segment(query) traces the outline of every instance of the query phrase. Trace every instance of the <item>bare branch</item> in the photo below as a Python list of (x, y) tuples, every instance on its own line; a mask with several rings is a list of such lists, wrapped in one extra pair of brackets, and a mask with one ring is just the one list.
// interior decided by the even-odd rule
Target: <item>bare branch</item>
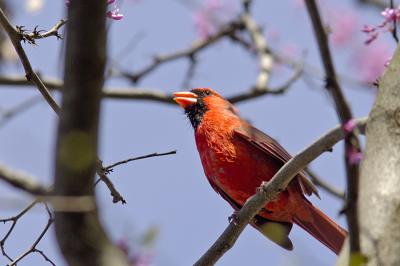
[(23, 216), (37, 204), (38, 202), (39, 201), (35, 200), (25, 208), (18, 214), (15, 216), (9, 218), (1, 219), (0, 218), (0, 222), (4, 223), (4, 224), (8, 222), (12, 222), (11, 226), (5, 235), (0, 241), (0, 246), (2, 254), (10, 260), (8, 261), (13, 261), (13, 259), (6, 253), (5, 248), (5, 243), (8, 238), (12, 232), (16, 225), (19, 219)]
[[(352, 120), (352, 114), (338, 81), (332, 59), (329, 47), (327, 35), (323, 26), (321, 18), (315, 0), (305, 1), (311, 21), (313, 25), (315, 35), (318, 43), (321, 59), (324, 67), (326, 79), (326, 88), (330, 93), (335, 103), (336, 111), (340, 121), (343, 125)], [(360, 252), (359, 230), (357, 205), (359, 180), (359, 163), (353, 163), (350, 157), (354, 151), (361, 152), (360, 144), (358, 138), (355, 133), (352, 131), (346, 135), (345, 142), (345, 161), (347, 177), (347, 199), (345, 209), (349, 230), (350, 248), (351, 252), (358, 253)]]
[(196, 55), (196, 54), (214, 44), (225, 37), (234, 35), (237, 31), (243, 28), (241, 21), (238, 21), (234, 21), (224, 26), (216, 33), (212, 35), (205, 39), (201, 39), (197, 40), (188, 48), (174, 52), (169, 54), (161, 55), (157, 55), (153, 57), (153, 62), (148, 65), (142, 69), (136, 72), (132, 73), (125, 71), (121, 71), (119, 74), (129, 79), (132, 83), (136, 83), (140, 80), (163, 64), (178, 59), (187, 57), (189, 60)]
[[(176, 105), (176, 104), (173, 100), (173, 95), (160, 90), (135, 87), (125, 88), (104, 87), (102, 93), (102, 97), (111, 99), (134, 100), (147, 100)], [(265, 95), (281, 95), (289, 89), (294, 82), (296, 82), (303, 72), (302, 64), (298, 64), (293, 76), (280, 86), (276, 88), (269, 88), (267, 87), (263, 89), (255, 90), (251, 88), (236, 95), (227, 98), (230, 102), (236, 103), (241, 102)], [(4, 85), (23, 86), (32, 85), (25, 78), (19, 77), (14, 77), (0, 76), (0, 84)], [(61, 81), (53, 78), (46, 78), (42, 81), (51, 89), (62, 90), (63, 84)]]
[[(194, 265), (199, 266), (214, 265), (234, 244), (245, 227), (254, 216), (271, 200), (281, 191), (285, 189), (294, 176), (323, 153), (331, 149), (334, 145), (345, 137), (341, 124), (318, 139), (313, 143), (288, 161), (274, 176), (269, 182), (265, 182), (260, 186), (255, 195), (248, 199), (245, 204), (235, 216), (235, 221), (230, 223), (226, 229), (208, 250)], [(365, 124), (367, 119), (363, 118), (356, 121), (357, 125)]]
[(122, 164), (124, 164), (128, 163), (132, 161), (144, 159), (154, 157), (164, 156), (169, 155), (176, 154), (176, 152), (178, 151), (174, 150), (172, 151), (171, 151), (163, 153), (153, 153), (146, 155), (135, 157), (125, 160), (120, 161), (105, 167), (105, 170), (109, 172), (114, 170), (113, 169), (113, 168)]
[(101, 159), (100, 161), (99, 159), (97, 165), (97, 169), (96, 171), (100, 179), (95, 182), (95, 185), (97, 185), (99, 181), (100, 180), (104, 182), (107, 186), (110, 191), (110, 193), (113, 198), (113, 203), (117, 203), (121, 201), (122, 204), (126, 204), (126, 201), (121, 194), (120, 194), (111, 181), (108, 177), (107, 174), (107, 170), (103, 167)]
[(48, 222), (38, 237), (30, 248), (28, 249), (17, 258), (10, 263), (9, 266), (14, 266), (20, 261), (28, 255), (32, 253), (37, 252), (49, 262), (50, 264), (55, 265), (44, 253), (43, 251), (39, 250), (36, 248), (37, 246), (44, 236), (54, 221), (54, 218), (46, 203), (43, 203), (49, 216)]
[(0, 163), (0, 178), (12, 186), (22, 190), (33, 195), (46, 195), (50, 193), (49, 189), (44, 186), (37, 181), (37, 179), (27, 174), (20, 171), (15, 171), (4, 165)]
[(25, 32), (22, 27), (18, 27), (20, 30), (20, 32), (23, 36), (23, 40), (27, 40), (30, 43), (35, 44), (35, 40), (37, 39), (41, 39), (49, 37), (54, 36), (58, 39), (62, 39), (62, 38), (58, 31), (63, 26), (67, 23), (67, 21), (62, 19), (54, 25), (51, 29), (47, 31), (37, 30), (36, 26), (33, 31), (30, 33), (25, 33)]
[(327, 192), (332, 195), (342, 200), (345, 200), (345, 195), (344, 191), (342, 191), (334, 187), (326, 181), (321, 178), (313, 171), (308, 167), (304, 169), (306, 170), (305, 171), (310, 178), (313, 183)]
[(360, 3), (364, 4), (368, 4), (372, 6), (375, 6), (376, 8), (383, 9), (389, 6), (388, 5), (388, 4), (386, 0), (356, 0)]
[(257, 54), (259, 58), (259, 63), (260, 71), (254, 88), (255, 92), (257, 90), (265, 91), (267, 84), (269, 80), (269, 76), (272, 69), (273, 63), (274, 62), (273, 57), (268, 49), (266, 40), (259, 27), (253, 19), (250, 14), (250, 8), (249, 8), (251, 1), (247, 1), (243, 1), (244, 5), (244, 12), (241, 18), (245, 27), (249, 34), (254, 44), (254, 48), (256, 49)]
[(237, 94), (239, 95), (232, 96), (227, 98), (229, 102), (235, 103), (259, 97), (266, 94), (279, 95), (283, 94), (300, 78), (303, 73), (303, 69), (302, 65), (298, 65), (298, 67), (292, 77), (285, 82), (285, 83), (278, 87), (273, 89), (271, 89), (267, 87), (262, 88), (258, 88), (254, 87), (246, 92), (247, 91)]
[(24, 68), (27, 80), (33, 82), (37, 87), (47, 102), (54, 111), (58, 114), (60, 110), (59, 106), (57, 104), (51, 95), (48, 90), (39, 77), (33, 70), (28, 58), (20, 42), (23, 40), (23, 35), (14, 27), (12, 25), (0, 7), (0, 22), (7, 33), (17, 53)]
[(125, 205), (126, 201), (116, 189), (115, 187), (107, 175), (114, 170), (113, 169), (113, 168), (122, 164), (125, 164), (132, 161), (149, 158), (154, 157), (176, 154), (176, 150), (164, 153), (154, 153), (142, 156), (136, 157), (121, 161), (115, 163), (106, 167), (103, 166), (101, 160), (98, 160), (97, 171), (98, 176), (100, 177), (95, 183), (96, 186), (100, 181), (103, 181), (107, 186), (108, 187), (113, 198), (113, 203), (116, 203), (120, 201)]
[(30, 108), (43, 100), (43, 96), (34, 96), (16, 105), (11, 108), (4, 110), (0, 110), (0, 128), (5, 125), (7, 121), (8, 121), (15, 116), (29, 109)]

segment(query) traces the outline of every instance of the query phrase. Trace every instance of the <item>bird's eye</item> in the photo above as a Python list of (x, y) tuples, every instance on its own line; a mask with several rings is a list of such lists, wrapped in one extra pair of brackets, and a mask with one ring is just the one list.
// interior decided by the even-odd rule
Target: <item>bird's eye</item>
[(208, 96), (211, 95), (211, 91), (207, 89), (207, 91), (206, 89), (204, 93), (206, 93), (204, 94)]

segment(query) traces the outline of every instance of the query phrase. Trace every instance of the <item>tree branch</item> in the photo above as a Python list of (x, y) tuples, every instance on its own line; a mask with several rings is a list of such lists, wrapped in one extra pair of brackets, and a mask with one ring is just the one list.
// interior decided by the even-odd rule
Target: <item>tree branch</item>
[(22, 190), (33, 195), (40, 196), (49, 195), (50, 190), (38, 182), (37, 179), (25, 173), (18, 171), (13, 170), (2, 164), (0, 164), (0, 178), (6, 182), (14, 187)]
[[(297, 173), (299, 172), (324, 152), (330, 150), (334, 145), (345, 137), (341, 124), (318, 139), (313, 143), (288, 161), (274, 176), (269, 182), (264, 182), (258, 189), (255, 195), (248, 199), (245, 204), (235, 216), (235, 221), (232, 221), (220, 236), (208, 250), (194, 265), (199, 266), (214, 265), (234, 244), (245, 227), (254, 216), (271, 200), (276, 197), (279, 192), (283, 191)], [(363, 118), (356, 121), (357, 125), (364, 125), (367, 119)]]
[(44, 236), (54, 221), (54, 218), (50, 210), (45, 202), (43, 203), (45, 207), (49, 217), (48, 221), (46, 225), (40, 234), (31, 247), (10, 263), (9, 266), (15, 266), (20, 261), (28, 255), (35, 252), (39, 253), (42, 257), (52, 265), (55, 266), (55, 262), (54, 264), (43, 251), (36, 248), (37, 246)]
[[(111, 99), (132, 100), (146, 100), (169, 104), (173, 104), (175, 107), (176, 103), (172, 100), (174, 95), (159, 90), (136, 87), (125, 88), (104, 87), (102, 91), (102, 97)], [(290, 78), (280, 86), (276, 88), (267, 88), (256, 90), (253, 87), (240, 93), (226, 98), (233, 103), (243, 102), (244, 101), (249, 100), (266, 95), (281, 95), (287, 91), (291, 86), (295, 82), (298, 80), (303, 72), (303, 68), (299, 64), (292, 77)], [(0, 76), (0, 85), (8, 85), (25, 87), (26, 86), (31, 86), (32, 84), (22, 77), (14, 76)], [(61, 92), (64, 84), (59, 80), (52, 78), (44, 78), (43, 81), (50, 90), (58, 90)]]
[(183, 58), (187, 58), (190, 60), (196, 56), (196, 54), (214, 44), (225, 37), (234, 35), (237, 31), (242, 29), (243, 25), (241, 21), (233, 21), (230, 23), (221, 27), (219, 31), (205, 39), (201, 39), (197, 40), (188, 48), (174, 52), (169, 54), (161, 55), (155, 55), (153, 58), (153, 62), (146, 66), (142, 69), (136, 72), (132, 73), (125, 71), (120, 71), (119, 75), (120, 74), (124, 77), (128, 78), (132, 83), (136, 84), (140, 80), (163, 64), (170, 62), (177, 59)]
[(114, 170), (113, 169), (113, 168), (122, 164), (124, 164), (128, 163), (132, 161), (138, 160), (145, 159), (153, 157), (156, 157), (169, 155), (176, 154), (176, 152), (178, 151), (174, 150), (172, 151), (171, 151), (163, 153), (153, 153), (146, 155), (130, 158), (126, 160), (124, 160), (117, 162), (105, 167), (104, 169), (109, 172)]
[(6, 224), (4, 223), (10, 222), (12, 223), (9, 229), (3, 238), (1, 239), (0, 244), (1, 251), (3, 255), (4, 256), (10, 261), (12, 262), (13, 260), (7, 253), (5, 250), (5, 243), (10, 235), (14, 229), (19, 219), (23, 216), (37, 204), (38, 204), (39, 201), (35, 200), (26, 207), (19, 213), (16, 215), (15, 216), (3, 219), (0, 219), (0, 222)]
[(60, 110), (59, 106), (57, 104), (51, 95), (48, 90), (39, 77), (33, 70), (28, 58), (23, 48), (22, 47), (21, 42), (23, 39), (23, 35), (14, 27), (12, 25), (0, 7), (0, 22), (3, 27), (7, 33), (17, 53), (24, 68), (27, 80), (33, 82), (37, 87), (45, 99), (53, 110), (58, 114)]
[(306, 170), (305, 171), (310, 178), (313, 183), (324, 190), (328, 193), (334, 196), (339, 199), (344, 200), (346, 199), (344, 191), (342, 191), (334, 187), (330, 184), (324, 180), (317, 176), (317, 174), (308, 167), (304, 169)]
[[(352, 120), (352, 114), (338, 81), (332, 59), (329, 47), (328, 40), (315, 0), (305, 1), (310, 18), (312, 22), (315, 35), (318, 43), (321, 59), (324, 67), (326, 79), (326, 88), (330, 92), (335, 104), (337, 114), (341, 123), (344, 125)], [(359, 180), (359, 162), (353, 162), (351, 157), (355, 152), (360, 153), (361, 151), (359, 140), (353, 130), (346, 135), (345, 142), (345, 161), (347, 177), (347, 198), (345, 206), (345, 210), (349, 229), (350, 248), (353, 253), (360, 253), (359, 229), (357, 204)]]
[(63, 26), (67, 23), (67, 21), (62, 19), (54, 25), (51, 29), (47, 31), (37, 30), (36, 26), (33, 31), (30, 33), (25, 33), (23, 27), (18, 27), (19, 30), (20, 28), (20, 34), (22, 34), (23, 38), (23, 40), (27, 40), (29, 43), (34, 44), (36, 39), (40, 39), (47, 38), (53, 36), (54, 36), (58, 39), (62, 39), (62, 38), (58, 31)]

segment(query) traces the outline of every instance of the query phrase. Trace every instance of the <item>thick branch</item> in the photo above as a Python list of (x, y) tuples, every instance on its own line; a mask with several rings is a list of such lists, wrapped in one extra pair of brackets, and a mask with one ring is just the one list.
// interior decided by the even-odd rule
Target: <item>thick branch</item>
[[(268, 183), (263, 183), (255, 195), (248, 199), (245, 204), (237, 214), (234, 221), (230, 223), (226, 229), (209, 249), (194, 265), (199, 266), (214, 265), (234, 244), (245, 227), (254, 216), (271, 200), (276, 197), (279, 192), (283, 191), (295, 175), (324, 152), (329, 150), (339, 141), (345, 137), (341, 124), (334, 129), (331, 130), (305, 149), (288, 161), (274, 176)], [(366, 118), (357, 120), (357, 125), (364, 125), (366, 122)]]
[[(62, 110), (59, 121), (55, 160), (55, 191), (58, 196), (84, 196), (94, 197), (94, 175), (96, 171), (96, 161), (101, 90), (103, 83), (104, 70), (106, 58), (105, 54), (106, 36), (105, 21), (106, 1), (87, 0), (85, 1), (70, 1), (68, 12), (67, 38), (64, 74), (65, 86), (62, 101)], [(55, 212), (55, 230), (59, 246), (66, 260), (69, 265), (129, 265), (126, 256), (110, 242), (100, 222), (96, 209), (85, 212)]]

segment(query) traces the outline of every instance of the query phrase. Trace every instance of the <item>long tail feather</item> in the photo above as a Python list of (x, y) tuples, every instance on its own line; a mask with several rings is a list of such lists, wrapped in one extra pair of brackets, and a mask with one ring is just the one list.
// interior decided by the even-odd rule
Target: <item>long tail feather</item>
[(339, 254), (340, 251), (343, 245), (344, 241), (347, 236), (347, 231), (341, 227), (337, 224), (320, 210), (314, 206), (307, 200), (307, 206), (311, 214), (312, 219), (306, 221), (299, 218), (300, 217), (295, 217), (293, 221), (295, 223), (309, 233), (323, 244), (333, 251), (334, 253)]

